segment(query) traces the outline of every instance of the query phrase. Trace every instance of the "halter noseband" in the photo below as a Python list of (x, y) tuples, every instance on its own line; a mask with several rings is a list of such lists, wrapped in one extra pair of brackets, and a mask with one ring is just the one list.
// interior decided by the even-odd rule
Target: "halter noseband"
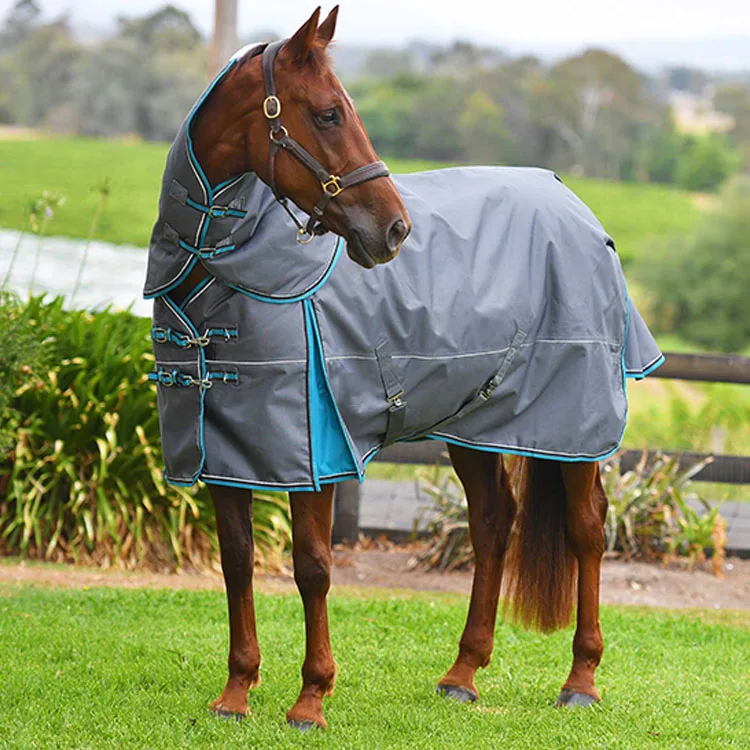
[[(271, 144), (269, 158), (270, 186), (277, 200), (291, 217), (298, 229), (297, 242), (301, 244), (308, 244), (316, 234), (322, 234), (328, 230), (323, 229), (321, 219), (329, 203), (345, 189), (377, 178), (389, 176), (389, 170), (384, 162), (378, 161), (357, 168), (343, 176), (332, 175), (301, 145), (289, 135), (287, 130), (281, 123), (281, 103), (276, 95), (274, 75), (274, 64), (279, 51), (286, 40), (281, 40), (267, 46), (262, 55), (262, 66), (266, 98), (263, 103), (263, 112), (269, 123)], [(323, 192), (321, 199), (313, 208), (313, 212), (305, 226), (289, 207), (287, 198), (279, 194), (275, 178), (275, 158), (280, 148), (285, 149), (315, 175), (320, 182)]]

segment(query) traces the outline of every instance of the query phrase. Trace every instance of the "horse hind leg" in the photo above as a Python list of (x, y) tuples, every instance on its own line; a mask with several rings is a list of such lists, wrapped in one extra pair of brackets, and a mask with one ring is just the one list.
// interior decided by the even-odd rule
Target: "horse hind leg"
[(252, 505), (252, 491), (211, 485), (210, 489), (215, 508), (222, 566), (227, 594), (230, 626), (229, 673), (227, 684), (219, 698), (212, 703), (210, 708), (216, 715), (243, 718), (248, 712), (248, 690), (260, 684), (260, 653), (257, 640), (252, 581), (254, 549), (251, 511)]
[(450, 445), (449, 450), (453, 465), (465, 489), (468, 506), (470, 535), (475, 557), (475, 565), (470, 603), (466, 624), (459, 645), (459, 652), (454, 664), (438, 684), (436, 692), (461, 702), (476, 701), (480, 697), (473, 678), (477, 670), (489, 664), (493, 646), (495, 625), (504, 560), (509, 534), (515, 514), (515, 504), (508, 477), (501, 456)]
[(562, 465), (562, 474), (566, 496), (566, 529), (569, 543), (578, 563), (578, 590), (577, 623), (573, 644), (573, 664), (568, 678), (554, 706), (588, 706), (601, 700), (595, 685), (595, 671), (603, 654), (603, 641), (599, 619), (599, 592), (601, 561), (604, 550), (604, 535), (603, 530), (607, 509), (607, 500), (601, 481), (598, 463), (573, 463)]
[(292, 515), (294, 576), (304, 605), (306, 637), (306, 652), (302, 669), (303, 685), (297, 701), (287, 714), (288, 725), (303, 731), (316, 727), (323, 728), (327, 726), (323, 713), (323, 698), (333, 692), (336, 670), (330, 643), (326, 597), (329, 589), (332, 559), (331, 548), (331, 536), (333, 485), (329, 485), (318, 492), (289, 493)]

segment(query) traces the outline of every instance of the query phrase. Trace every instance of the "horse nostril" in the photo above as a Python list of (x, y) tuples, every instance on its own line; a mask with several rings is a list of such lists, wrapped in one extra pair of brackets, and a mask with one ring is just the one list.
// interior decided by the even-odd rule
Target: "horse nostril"
[(387, 245), (389, 250), (394, 253), (399, 249), (408, 236), (410, 230), (401, 218), (397, 218), (391, 225), (387, 233)]

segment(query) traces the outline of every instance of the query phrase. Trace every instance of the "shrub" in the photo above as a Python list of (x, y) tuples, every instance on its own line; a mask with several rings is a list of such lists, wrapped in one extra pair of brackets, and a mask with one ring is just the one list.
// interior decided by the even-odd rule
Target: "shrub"
[[(720, 576), (724, 552), (723, 521), (717, 505), (700, 514), (694, 507), (699, 500), (696, 494), (686, 494), (690, 481), (711, 459), (704, 461), (686, 469), (680, 469), (677, 458), (657, 455), (649, 463), (646, 451), (634, 470), (624, 473), (620, 471), (619, 456), (602, 464), (603, 480), (609, 503), (605, 528), (606, 550), (611, 554), (622, 555), (625, 559), (666, 560), (685, 555), (693, 564), (704, 559), (704, 550), (712, 549), (719, 564), (713, 569)], [(461, 485), (453, 473), (442, 473), (436, 468), (433, 474), (422, 470), (419, 474), (419, 488), (434, 500), (431, 512), (435, 515), (426, 547), (417, 557), (419, 565), (444, 572), (469, 567), (473, 559), (468, 523), (468, 506)]]
[[(12, 452), (0, 466), (5, 491), (0, 506), (0, 547), (3, 552), (59, 561), (77, 561), (101, 565), (146, 566), (159, 569), (202, 568), (215, 562), (217, 543), (213, 509), (206, 489), (169, 487), (162, 476), (155, 388), (145, 380), (153, 362), (149, 338), (150, 322), (124, 312), (91, 313), (63, 310), (61, 297), (49, 302), (38, 296), (29, 300), (25, 310), (26, 322), (40, 339), (48, 342), (51, 367), (33, 369), (15, 392), (13, 407), (20, 416)], [(279, 554), (290, 538), (289, 520), (280, 498), (261, 494), (254, 505), (259, 559), (267, 564), (279, 563)]]
[(675, 178), (676, 184), (683, 189), (695, 191), (708, 191), (716, 189), (736, 170), (739, 164), (739, 157), (731, 148), (724, 137), (716, 135), (710, 135), (690, 139), (684, 144), (677, 167)]
[[(668, 457), (658, 454), (650, 460), (645, 450), (641, 459), (633, 470), (622, 473), (618, 457), (603, 464), (603, 482), (609, 503), (605, 532), (607, 553), (620, 553), (625, 559), (639, 559), (668, 561), (676, 555), (687, 556), (692, 563), (704, 559), (704, 549), (714, 550), (723, 558), (723, 541), (719, 542), (716, 531), (723, 520), (719, 514), (719, 506), (710, 507), (695, 494), (687, 492), (692, 478), (713, 460), (709, 458), (685, 469), (680, 468), (678, 457)], [(700, 514), (694, 507), (701, 502), (706, 512)]]
[(47, 351), (40, 338), (31, 326), (27, 309), (11, 291), (3, 289), (0, 293), (0, 328), (3, 332), (0, 342), (0, 459), (4, 456), (13, 444), (15, 433), (20, 420), (17, 410), (13, 408), (14, 393), (28, 374), (43, 367)]

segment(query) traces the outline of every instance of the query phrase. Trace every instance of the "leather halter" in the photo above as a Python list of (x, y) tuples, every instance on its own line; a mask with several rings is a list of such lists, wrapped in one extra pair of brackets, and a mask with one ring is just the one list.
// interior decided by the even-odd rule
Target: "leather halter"
[[(279, 51), (287, 40), (281, 40), (268, 45), (262, 54), (262, 66), (266, 98), (263, 103), (263, 112), (269, 123), (271, 145), (269, 155), (270, 186), (278, 202), (283, 206), (298, 228), (297, 243), (307, 244), (317, 235), (323, 234), (328, 230), (323, 227), (321, 220), (329, 203), (345, 189), (377, 178), (390, 176), (389, 170), (384, 162), (378, 161), (360, 167), (342, 176), (333, 175), (318, 162), (304, 147), (291, 137), (281, 122), (281, 103), (276, 95), (274, 75), (274, 64)], [(320, 182), (323, 194), (319, 202), (315, 205), (306, 225), (301, 222), (289, 207), (287, 197), (280, 195), (275, 181), (275, 158), (280, 148), (283, 148), (314, 174)]]

